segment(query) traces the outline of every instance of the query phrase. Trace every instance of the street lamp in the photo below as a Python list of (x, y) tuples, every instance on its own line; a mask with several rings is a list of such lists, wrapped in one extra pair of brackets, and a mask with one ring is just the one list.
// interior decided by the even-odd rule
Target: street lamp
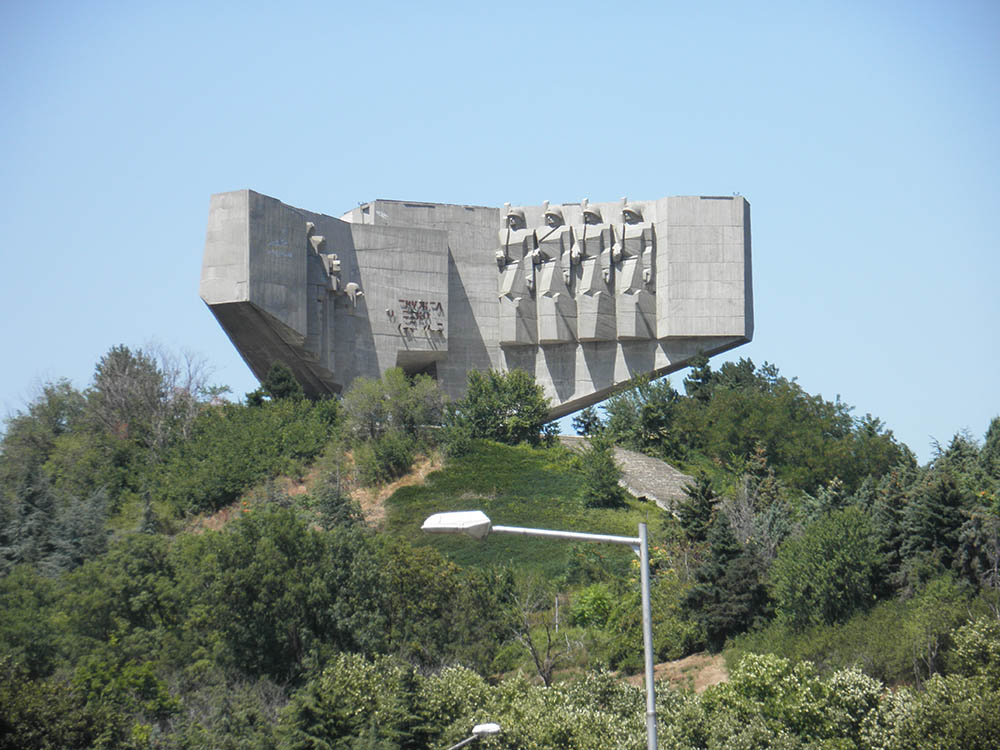
[(500, 726), (495, 723), (484, 723), (473, 727), (471, 736), (452, 746), (447, 750), (456, 750), (484, 737), (498, 734), (501, 730)]
[(482, 541), (492, 532), (600, 543), (621, 544), (629, 546), (640, 557), (643, 631), (645, 659), (647, 750), (657, 750), (657, 736), (651, 619), (649, 562), (647, 528), (645, 523), (638, 523), (639, 536), (635, 538), (588, 533), (494, 525), (482, 510), (437, 513), (427, 518), (421, 527), (423, 531), (431, 533), (463, 533)]

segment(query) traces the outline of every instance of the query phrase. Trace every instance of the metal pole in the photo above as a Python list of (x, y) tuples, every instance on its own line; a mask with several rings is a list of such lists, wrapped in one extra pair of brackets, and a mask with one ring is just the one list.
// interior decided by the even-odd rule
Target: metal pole
[[(647, 743), (647, 750), (657, 750), (658, 746), (655, 701), (654, 670), (654, 658), (651, 621), (650, 578), (647, 525), (639, 522), (639, 537), (635, 538), (589, 533), (492, 525), (486, 515), (478, 512), (485, 527), (484, 534), (472, 534), (479, 540), (490, 532), (600, 543), (622, 544), (630, 547), (640, 556), (644, 653), (645, 663)], [(451, 528), (441, 524), (428, 529), (427, 524), (433, 519), (453, 514), (437, 514), (426, 520), (424, 530), (440, 533), (469, 532), (465, 527)], [(453, 747), (463, 746), (464, 742)]]
[(477, 735), (473, 735), (447, 749), (448, 750), (456, 750), (465, 746), (478, 739)]
[(655, 700), (654, 669), (654, 657), (651, 618), (649, 556), (647, 533), (647, 527), (645, 523), (639, 523), (640, 553), (643, 629), (645, 659), (646, 705), (647, 739), (648, 750), (657, 750), (658, 745)]

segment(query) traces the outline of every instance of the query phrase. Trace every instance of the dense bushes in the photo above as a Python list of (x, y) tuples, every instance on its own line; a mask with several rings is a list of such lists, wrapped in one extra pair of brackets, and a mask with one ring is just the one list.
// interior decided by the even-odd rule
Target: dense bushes
[[(637, 521), (649, 521), (652, 546), (653, 641), (658, 661), (728, 644), (733, 679), (700, 695), (659, 690), (661, 745), (672, 747), (837, 747), (996, 746), (1000, 670), (1000, 474), (1000, 421), (994, 420), (983, 446), (961, 434), (920, 469), (874, 419), (853, 420), (846, 406), (810, 396), (772, 369), (746, 363), (693, 371), (683, 397), (664, 382), (641, 382), (613, 402), (602, 425), (592, 413), (580, 422), (593, 438), (591, 451), (576, 465), (566, 448), (499, 444), (540, 441), (545, 404), (539, 389), (524, 373), (473, 375), (469, 395), (443, 419), (440, 393), (432, 381), (391, 370), (382, 381), (359, 381), (343, 402), (309, 403), (280, 367), (248, 405), (218, 403), (203, 386), (178, 387), (178, 371), (143, 353), (116, 347), (99, 363), (92, 388), (80, 393), (65, 383), (48, 386), (26, 410), (7, 421), (0, 462), (0, 746), (421, 748), (458, 742), (479, 721), (496, 720), (506, 731), (482, 747), (642, 748), (642, 695), (613, 676), (579, 672), (595, 665), (631, 672), (641, 668), (641, 613), (634, 556), (626, 548), (552, 543), (498, 535), (485, 542), (415, 534), (424, 516), (440, 510), (482, 508), (498, 523), (634, 535)], [(612, 439), (704, 469), (680, 510), (681, 520), (618, 493)], [(406, 470), (416, 453), (441, 434), (450, 451), (445, 467), (389, 499), (384, 533), (373, 533), (346, 491), (349, 447), (364, 482), (382, 482)], [(308, 481), (313, 491), (290, 498), (266, 480), (283, 472)], [(546, 691), (513, 674), (490, 683), (484, 677), (520, 669), (554, 683)], [(535, 598), (521, 596), (528, 570), (547, 583)], [(223, 513), (191, 520), (186, 533), (173, 519), (228, 506)], [(561, 663), (575, 668), (569, 680), (554, 669)]]
[(334, 401), (313, 404), (304, 400), (283, 399), (264, 403), (256, 407), (226, 403), (206, 408), (196, 419), (189, 438), (171, 451), (156, 472), (151, 492), (154, 498), (164, 501), (178, 513), (213, 511), (232, 502), (258, 481), (280, 474), (299, 475), (309, 461), (324, 448), (336, 423), (338, 409)]
[(410, 469), (420, 444), (426, 444), (428, 427), (437, 426), (441, 421), (444, 397), (436, 383), (426, 375), (419, 375), (411, 379), (400, 368), (391, 368), (378, 380), (361, 377), (354, 381), (344, 396), (345, 428), (353, 439), (355, 461), (361, 481), (367, 485), (381, 484), (402, 475)]
[[(356, 747), (359, 740), (369, 746), (403, 748), (444, 747), (466, 737), (474, 724), (490, 720), (504, 728), (500, 736), (479, 741), (481, 747), (600, 749), (645, 747), (642, 692), (606, 674), (589, 673), (579, 679), (544, 689), (514, 678), (493, 686), (464, 669), (449, 669), (425, 678), (398, 662), (344, 655), (293, 695), (277, 727), (281, 748)], [(660, 747), (725, 749), (734, 748), (881, 748), (885, 750), (931, 747), (993, 748), (1000, 742), (1000, 690), (982, 676), (933, 678), (920, 694), (904, 689), (893, 692), (856, 669), (843, 669), (823, 677), (809, 662), (794, 663), (772, 656), (748, 656), (733, 672), (729, 682), (710, 687), (700, 695), (660, 687), (657, 698)]]
[(531, 445), (538, 445), (542, 437), (543, 427), (547, 419), (548, 400), (532, 376), (520, 369), (507, 372), (492, 370), (482, 373), (474, 370), (469, 372), (467, 394), (449, 414), (452, 425), (464, 425), (473, 436), (511, 445), (525, 442)]
[(860, 509), (852, 507), (833, 512), (809, 525), (801, 536), (788, 540), (781, 548), (769, 574), (779, 620), (800, 629), (812, 624), (833, 624), (844, 620), (856, 611), (872, 603), (881, 562), (873, 529), (867, 517)]
[(685, 383), (687, 397), (682, 396), (665, 380), (655, 381), (639, 378), (632, 387), (606, 401), (604, 427), (616, 443), (673, 461), (689, 461), (710, 467), (749, 457), (761, 445), (779, 479), (791, 488), (814, 492), (836, 476), (851, 493), (869, 475), (880, 476), (899, 463), (913, 464), (913, 456), (878, 420), (868, 415), (858, 420), (851, 416), (852, 408), (838, 399), (832, 402), (806, 392), (795, 382), (779, 375), (777, 368), (768, 364), (758, 367), (744, 358), (737, 363), (724, 363), (718, 372), (711, 370), (706, 359), (695, 365)]

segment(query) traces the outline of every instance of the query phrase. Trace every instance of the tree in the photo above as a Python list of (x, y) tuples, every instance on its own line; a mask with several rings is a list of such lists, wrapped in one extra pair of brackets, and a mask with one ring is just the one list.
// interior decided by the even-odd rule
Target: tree
[(524, 442), (534, 445), (540, 444), (542, 430), (548, 415), (548, 400), (544, 395), (543, 390), (528, 373), (517, 369), (506, 372), (491, 369), (485, 373), (474, 370), (469, 372), (467, 395), (456, 404), (452, 417), (457, 421), (467, 423), (471, 428), (473, 436), (512, 445)]
[(579, 642), (570, 639), (565, 627), (561, 635), (550, 605), (556, 592), (537, 579), (526, 578), (519, 585), (514, 596), (514, 638), (527, 650), (544, 685), (548, 688), (552, 683), (553, 673), (558, 666), (567, 662), (571, 654), (581, 646)]
[(606, 415), (605, 428), (615, 443), (636, 450), (658, 455), (679, 456), (679, 444), (672, 430), (675, 412), (680, 396), (667, 379), (652, 380), (644, 376), (635, 378), (628, 389), (611, 397), (604, 405)]
[(300, 400), (305, 398), (304, 390), (291, 369), (282, 362), (277, 361), (272, 364), (262, 384), (263, 391), (273, 400), (290, 399)]
[(165, 404), (168, 394), (163, 375), (153, 357), (140, 349), (133, 352), (126, 345), (113, 346), (97, 363), (92, 386), (87, 393), (88, 414), (108, 434), (121, 440), (132, 440), (145, 447), (162, 447), (164, 443)]
[(800, 536), (789, 539), (782, 544), (770, 573), (778, 618), (798, 630), (814, 624), (830, 625), (844, 620), (856, 610), (871, 604), (882, 561), (878, 548), (878, 542), (868, 516), (854, 506), (828, 514), (809, 525)]
[(703, 402), (710, 400), (715, 373), (712, 372), (708, 357), (703, 354), (699, 355), (691, 360), (690, 370), (683, 382), (687, 396)]
[(689, 539), (693, 541), (704, 541), (712, 525), (717, 497), (712, 488), (711, 481), (704, 472), (698, 474), (694, 484), (687, 484), (682, 488), (687, 498), (679, 504), (678, 511), (682, 528)]
[(577, 434), (583, 436), (590, 436), (594, 434), (602, 428), (602, 424), (599, 416), (596, 410), (592, 407), (586, 407), (573, 417), (572, 425)]
[(5, 430), (0, 443), (0, 527), (12, 520), (12, 516), (18, 513), (17, 507), (27, 495), (38, 491), (47, 474), (45, 467), (62, 436), (70, 435), (81, 428), (86, 407), (86, 398), (65, 379), (52, 383), (46, 383), (38, 395), (27, 407), (26, 411), (18, 412), (5, 420)]
[(423, 427), (440, 423), (444, 401), (444, 395), (435, 381), (428, 376), (420, 374), (411, 378), (400, 368), (389, 368), (380, 379), (361, 377), (355, 379), (345, 394), (343, 403), (348, 429), (355, 438), (365, 440), (374, 440), (391, 431), (396, 431), (414, 439)]
[(965, 520), (963, 509), (966, 505), (965, 493), (955, 475), (947, 469), (932, 470), (913, 486), (909, 503), (905, 509), (902, 520), (902, 556), (910, 560), (911, 566), (918, 558), (931, 561), (946, 569), (951, 566), (958, 544), (960, 530)]
[(980, 456), (980, 461), (985, 472), (993, 479), (1000, 483), (1000, 415), (992, 419), (986, 434)]
[(744, 631), (768, 613), (769, 598), (762, 582), (763, 570), (759, 559), (744, 550), (735, 536), (730, 520), (724, 511), (719, 511), (707, 537), (710, 546), (708, 560), (695, 572), (696, 584), (685, 596), (683, 605), (704, 630), (709, 648), (714, 651), (720, 650), (728, 637)]
[(260, 505), (220, 532), (205, 534), (199, 539), (188, 539), (184, 550), (185, 588), (192, 611), (210, 619), (221, 663), (251, 677), (265, 675), (279, 683), (297, 679), (305, 670), (307, 660), (317, 658), (322, 651), (383, 651), (387, 642), (379, 600), (379, 574), (377, 561), (362, 529), (342, 525), (326, 533), (312, 528), (291, 509)]
[(585, 506), (591, 508), (616, 508), (625, 506), (625, 493), (619, 483), (622, 476), (622, 470), (615, 460), (614, 453), (614, 446), (609, 438), (602, 433), (596, 433), (590, 437), (588, 446), (576, 457), (575, 464), (584, 481), (583, 494)]

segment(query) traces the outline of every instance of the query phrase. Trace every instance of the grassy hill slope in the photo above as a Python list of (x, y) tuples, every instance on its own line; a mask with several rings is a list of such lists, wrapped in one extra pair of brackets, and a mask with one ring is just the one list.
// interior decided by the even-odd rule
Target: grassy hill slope
[[(496, 563), (512, 564), (521, 569), (533, 571), (547, 577), (556, 577), (565, 571), (578, 546), (570, 542), (551, 541), (495, 534), (481, 543), (460, 535), (427, 535), (418, 530), (426, 517), (437, 512), (460, 510), (482, 510), (497, 524), (636, 536), (638, 522), (657, 517), (662, 512), (652, 504), (630, 500), (627, 508), (616, 510), (585, 508), (581, 499), (582, 486), (580, 477), (571, 469), (571, 453), (562, 447), (536, 448), (477, 442), (470, 454), (450, 460), (445, 468), (429, 475), (424, 485), (401, 488), (387, 502), (386, 533), (407, 537), (414, 545), (432, 545), (448, 558), (463, 566), (485, 566)], [(614, 566), (627, 564), (632, 554), (627, 548), (587, 544)]]

